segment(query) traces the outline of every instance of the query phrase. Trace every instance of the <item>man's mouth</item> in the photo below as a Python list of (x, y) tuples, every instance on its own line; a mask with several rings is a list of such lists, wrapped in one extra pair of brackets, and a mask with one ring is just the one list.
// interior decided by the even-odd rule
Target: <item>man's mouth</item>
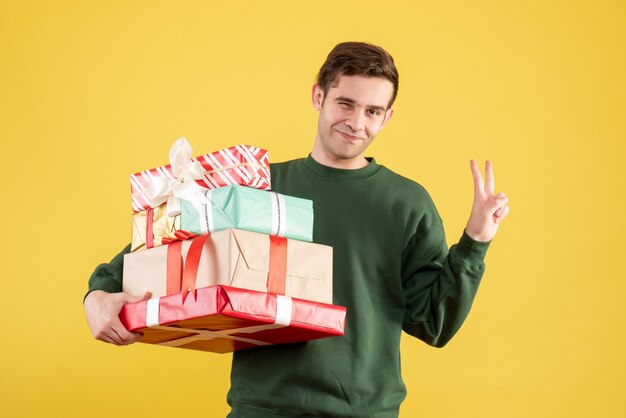
[(363, 140), (363, 138), (344, 132), (345, 131), (335, 130), (340, 134), (347, 140), (354, 141)]

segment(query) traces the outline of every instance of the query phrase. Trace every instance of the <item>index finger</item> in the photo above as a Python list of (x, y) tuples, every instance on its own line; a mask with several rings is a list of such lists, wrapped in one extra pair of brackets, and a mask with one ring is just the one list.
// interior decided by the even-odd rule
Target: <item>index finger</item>
[(483, 179), (479, 169), (478, 165), (474, 159), (470, 159), (470, 167), (472, 172), (474, 183), (474, 190), (476, 195), (481, 194), (482, 190), (483, 192), (484, 184)]

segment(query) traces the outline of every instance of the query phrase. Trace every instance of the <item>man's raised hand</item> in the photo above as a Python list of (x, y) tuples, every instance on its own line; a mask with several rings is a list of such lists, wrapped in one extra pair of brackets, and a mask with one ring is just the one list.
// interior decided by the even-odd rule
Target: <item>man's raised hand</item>
[(484, 182), (479, 167), (475, 160), (470, 160), (470, 166), (474, 181), (474, 200), (471, 214), (466, 227), (466, 232), (473, 240), (485, 242), (490, 241), (495, 235), (498, 229), (499, 223), (509, 214), (508, 199), (504, 193), (494, 194), (495, 181), (494, 180), (493, 169), (491, 161), (487, 160), (485, 164), (485, 179)]

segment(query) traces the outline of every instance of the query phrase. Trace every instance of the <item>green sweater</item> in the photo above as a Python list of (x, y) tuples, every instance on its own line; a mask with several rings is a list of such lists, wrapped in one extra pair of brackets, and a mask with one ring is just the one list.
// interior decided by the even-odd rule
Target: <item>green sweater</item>
[[(396, 174), (372, 160), (365, 168), (354, 170), (333, 169), (319, 164), (310, 157), (271, 165), (272, 190), (283, 194), (309, 199), (314, 202), (314, 242), (333, 246), (333, 304), (347, 306), (346, 335), (303, 343), (255, 348), (234, 353), (228, 402), (233, 407), (229, 417), (395, 417), (406, 394), (400, 371), (400, 335), (402, 330), (433, 346), (441, 347), (449, 341), (458, 330), (469, 312), (484, 269), (483, 260), (489, 243), (476, 242), (464, 234), (458, 243), (448, 250), (440, 218), (427, 192), (420, 185)], [(121, 253), (111, 263), (98, 266), (89, 283), (90, 290), (121, 291)]]

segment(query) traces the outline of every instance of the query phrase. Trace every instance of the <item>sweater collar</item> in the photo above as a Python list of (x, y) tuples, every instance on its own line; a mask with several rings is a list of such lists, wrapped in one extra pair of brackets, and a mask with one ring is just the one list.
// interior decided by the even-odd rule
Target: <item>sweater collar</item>
[(312, 158), (310, 153), (307, 158), (303, 160), (304, 167), (314, 174), (325, 179), (335, 181), (352, 181), (365, 179), (372, 176), (378, 172), (382, 167), (377, 164), (374, 158), (370, 157), (366, 157), (368, 164), (367, 166), (357, 169), (340, 169), (326, 166), (321, 164)]

